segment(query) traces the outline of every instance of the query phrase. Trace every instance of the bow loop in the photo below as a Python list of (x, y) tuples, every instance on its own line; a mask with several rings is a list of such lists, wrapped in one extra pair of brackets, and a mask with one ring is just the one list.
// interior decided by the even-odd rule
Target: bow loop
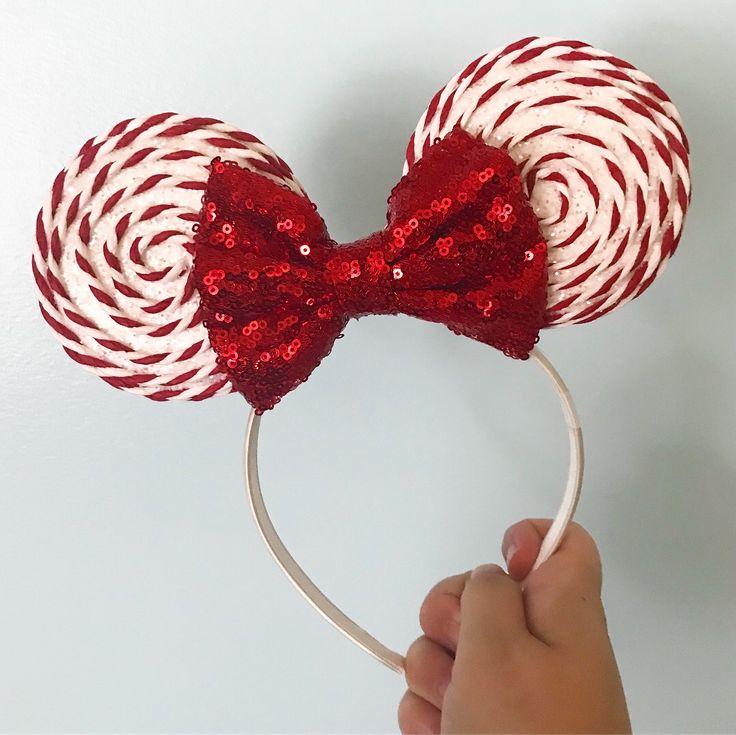
[(525, 359), (536, 341), (546, 306), (546, 248), (536, 219), (524, 195), (518, 169), (508, 154), (457, 128), (429, 149), (393, 189), (388, 200), (387, 228), (347, 245), (336, 245), (311, 201), (257, 173), (214, 159), (195, 240), (194, 283), (200, 292), (204, 319), (219, 362), (235, 386), (259, 412), (271, 407), (285, 394), (305, 379), (329, 352), (350, 318), (371, 314), (405, 314), (444, 324), (453, 331), (497, 347), (511, 356)]

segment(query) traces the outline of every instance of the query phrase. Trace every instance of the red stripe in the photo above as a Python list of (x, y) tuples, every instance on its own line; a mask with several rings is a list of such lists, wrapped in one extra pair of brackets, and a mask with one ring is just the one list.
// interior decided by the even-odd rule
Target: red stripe
[(107, 137), (113, 137), (118, 135), (122, 133), (133, 120), (133, 118), (129, 118), (118, 123), (110, 130)]
[(68, 299), (68, 295), (64, 286), (63, 285), (50, 270), (46, 273), (46, 278), (52, 290), (54, 291), (64, 298)]
[[(414, 161), (414, 154), (415, 130), (411, 135), (406, 150), (406, 160), (410, 168)], [(39, 218), (40, 220), (40, 213)]]
[(670, 201), (665, 189), (663, 183), (660, 182), (659, 195), (659, 210), (660, 222), (664, 222), (666, 217), (669, 206)]
[(171, 204), (163, 204), (161, 205), (157, 205), (149, 208), (140, 216), (139, 221), (144, 221), (150, 219), (167, 210), (175, 207)]
[(561, 202), (560, 209), (557, 219), (551, 224), (555, 225), (558, 224), (564, 220), (569, 210), (569, 199), (565, 194), (560, 193), (560, 198)]
[(32, 258), (32, 269), (35, 281), (39, 290), (51, 304), (56, 305), (56, 300), (47, 282), (40, 273), (36, 264), (35, 258)]
[(104, 184), (107, 178), (107, 176), (112, 165), (112, 161), (102, 167), (96, 175), (92, 186), (91, 193), (93, 196), (97, 194)]
[(72, 359), (76, 362), (83, 365), (95, 368), (111, 368), (116, 366), (112, 363), (89, 355), (84, 355), (72, 350), (64, 345), (63, 349), (69, 356)]
[(640, 229), (643, 223), (646, 214), (646, 204), (643, 192), (641, 187), (637, 186), (636, 189), (637, 220), (637, 225)]
[(106, 241), (103, 245), (103, 254), (106, 261), (110, 267), (119, 272), (121, 271), (121, 266), (119, 261), (116, 255), (112, 253), (108, 247)]
[(161, 354), (150, 355), (139, 358), (132, 359), (131, 361), (135, 363), (145, 365), (154, 364), (160, 362), (169, 356), (169, 353), (159, 353)]
[(156, 174), (149, 177), (143, 182), (134, 190), (133, 195), (136, 195), (144, 192), (156, 186), (159, 182), (170, 177), (168, 174)]
[(582, 222), (570, 236), (556, 246), (558, 248), (562, 248), (567, 246), (571, 244), (584, 232), (588, 225), (588, 219), (587, 214)]
[(90, 285), (89, 287), (91, 291), (97, 300), (113, 308), (117, 308), (117, 305), (110, 295)]
[(36, 221), (36, 240), (42, 257), (45, 261), (48, 255), (48, 241), (43, 221), (43, 210), (39, 210)]
[(622, 256), (626, 249), (629, 241), (630, 233), (627, 231), (624, 235), (620, 244), (617, 250), (609, 264), (609, 268), (610, 267), (616, 264)]
[(677, 193), (678, 203), (681, 208), (684, 212), (687, 208), (689, 197), (685, 189), (684, 184), (681, 179), (678, 179), (677, 184)]
[(595, 146), (605, 148), (605, 145), (599, 138), (581, 133), (571, 133), (569, 134), (565, 134), (565, 137), (576, 140), (580, 140), (591, 144)]
[(505, 81), (501, 80), (487, 89), (479, 98), (476, 104), (476, 109), (479, 108), (486, 102), (495, 95), (498, 90), (503, 86), (504, 82)]
[(66, 217), (66, 224), (68, 228), (76, 217), (79, 207), (81, 196), (81, 191), (74, 198), (70, 204), (67, 210)]
[(616, 283), (620, 275), (620, 271), (618, 271), (605, 282), (594, 294), (590, 296), (590, 300), (594, 299), (607, 294), (612, 286)]
[(110, 315), (110, 318), (117, 323), (125, 327), (134, 328), (143, 326), (143, 323), (140, 322), (127, 317), (118, 316), (114, 315)]
[(622, 171), (618, 165), (606, 158), (606, 164), (609, 171), (613, 179), (617, 182), (619, 186), (622, 191), (626, 191), (626, 184), (624, 176)]
[(51, 252), (53, 260), (58, 263), (61, 258), (62, 249), (61, 242), (57, 228), (54, 228), (51, 234)]
[(651, 228), (647, 227), (642, 238), (637, 255), (632, 266), (634, 269), (642, 263), (648, 252), (651, 233)]
[(152, 237), (149, 243), (150, 246), (158, 245), (171, 237), (180, 235), (181, 233), (175, 230), (167, 230), (159, 233)]
[(653, 135), (652, 140), (657, 151), (662, 158), (665, 162), (669, 169), (672, 170), (673, 166), (673, 161), (669, 150), (665, 144), (655, 135)]
[(620, 124), (625, 125), (625, 120), (613, 112), (604, 108), (596, 106), (588, 106), (583, 108), (598, 115), (614, 121)]
[(90, 218), (90, 213), (88, 212), (82, 219), (79, 226), (78, 231), (79, 236), (83, 243), (88, 246), (90, 242), (91, 234), (90, 226), (89, 222)]
[(135, 152), (122, 164), (121, 171), (129, 167), (136, 165), (142, 161), (152, 153), (158, 150), (154, 147), (148, 147)]
[(567, 270), (578, 266), (585, 262), (588, 258), (593, 253), (596, 248), (600, 244), (600, 240), (597, 240), (573, 262), (570, 264), (560, 269), (563, 270)]
[(125, 345), (117, 341), (113, 340), (108, 340), (95, 338), (95, 341), (105, 348), (115, 351), (128, 351), (129, 348)]
[(595, 87), (604, 86), (609, 87), (614, 86), (609, 80), (592, 77), (571, 77), (564, 80), (568, 83), (580, 86), (589, 87)]
[(245, 149), (247, 145), (239, 141), (228, 138), (215, 137), (204, 139), (210, 144), (219, 148), (230, 149)]
[(520, 140), (520, 142), (525, 142), (539, 136), (555, 130), (560, 129), (561, 126), (557, 125), (548, 125), (537, 129), (533, 131)]
[(43, 317), (50, 326), (58, 333), (70, 340), (77, 343), (81, 343), (79, 337), (62, 324), (48, 314), (48, 312), (44, 309), (43, 305), (39, 304), (40, 309)]
[(102, 145), (105, 141), (104, 140), (94, 144), (94, 138), (90, 138), (82, 147), (78, 153), (79, 161), (77, 169), (78, 174), (83, 173), (95, 160), (97, 154)]
[(620, 224), (620, 211), (615, 201), (613, 201), (612, 206), (611, 221), (608, 236), (609, 239), (612, 238)]
[(177, 361), (184, 361), (189, 359), (195, 356), (200, 350), (203, 344), (204, 340), (200, 340), (200, 341), (192, 345), (182, 352)]
[(508, 107), (501, 113), (494, 124), (494, 127), (499, 127), (513, 112), (516, 108), (521, 102), (521, 99)]
[(168, 335), (175, 330), (177, 326), (181, 323), (181, 319), (177, 319), (153, 331), (148, 333), (148, 336), (153, 337), (162, 337)]
[(469, 63), (461, 73), (458, 77), (458, 83), (462, 82), (466, 77), (473, 73), (476, 68), (480, 62), (484, 57), (484, 55), (481, 55)]
[(102, 379), (114, 387), (120, 389), (127, 389), (139, 387), (142, 384), (148, 382), (157, 376), (141, 374), (142, 375), (131, 375), (119, 377), (115, 377), (100, 375)]
[(674, 151), (687, 167), (688, 159), (688, 153), (685, 147), (680, 140), (665, 129), (664, 133), (670, 148)]
[(653, 115), (644, 105), (637, 101), (632, 99), (627, 99), (623, 98), (625, 99), (620, 99), (621, 104), (638, 114), (646, 118), (651, 121), (654, 121)]
[(639, 145), (629, 138), (628, 136), (624, 135), (623, 137), (626, 142), (629, 149), (636, 159), (643, 171), (648, 175), (649, 173), (649, 168), (646, 156), (644, 152)]
[(662, 239), (661, 252), (661, 256), (663, 260), (667, 259), (675, 252), (679, 238), (674, 236), (674, 229), (672, 225), (670, 225), (665, 232)]
[(574, 287), (587, 280), (590, 275), (595, 272), (597, 266), (593, 266), (588, 270), (578, 276), (568, 283), (566, 283), (565, 288)]
[(170, 389), (168, 390), (163, 390), (152, 393), (147, 395), (148, 398), (153, 400), (162, 401), (177, 397), (182, 394), (185, 390), (174, 390)]
[(157, 281), (162, 279), (171, 272), (171, 268), (168, 268), (160, 271), (150, 272), (137, 272), (136, 275), (143, 280), (148, 282), (152, 282)]
[(77, 263), (81, 269), (89, 275), (95, 277), (95, 272), (91, 265), (86, 258), (85, 259), (77, 249), (75, 252), (75, 256)]
[(562, 103), (569, 101), (575, 100), (579, 100), (580, 98), (576, 96), (570, 95), (555, 95), (543, 99), (537, 102), (530, 106), (532, 108), (545, 106), (549, 106)]
[(206, 390), (190, 399), (194, 401), (198, 401), (206, 399), (214, 395), (223, 387), (229, 382), (226, 378), (221, 381), (210, 386)]
[(165, 310), (173, 301), (175, 297), (170, 297), (150, 306), (145, 307), (141, 310), (151, 314), (158, 313)]
[(186, 327), (188, 329), (200, 325), (203, 321), (203, 314), (202, 309), (197, 309), (189, 323)]
[(118, 281), (113, 278), (113, 284), (116, 290), (120, 293), (127, 297), (132, 298), (144, 298), (138, 291), (127, 285)]
[(196, 151), (186, 150), (182, 150), (169, 153), (161, 157), (161, 160), (181, 160), (196, 157), (204, 155)]
[(114, 148), (116, 150), (127, 147), (141, 134), (152, 127), (163, 122), (175, 113), (162, 113), (148, 118), (137, 128), (131, 129), (120, 137)]
[(56, 210), (60, 203), (63, 193), (63, 188), (66, 174), (66, 170), (62, 170), (56, 177), (52, 186), (51, 207), (53, 212)]
[(244, 131), (236, 130), (234, 131), (230, 131), (229, 135), (243, 142), (249, 143), (262, 144), (262, 141), (254, 135)]
[(118, 241), (121, 239), (128, 228), (132, 213), (128, 212), (116, 222), (115, 231), (116, 237)]
[(581, 170), (578, 170), (578, 174), (585, 183), (593, 198), (595, 207), (598, 207), (600, 199), (599, 191), (597, 186), (591, 177)]
[(188, 371), (162, 384), (162, 385), (167, 386), (172, 386), (180, 384), (188, 380), (198, 373), (198, 369), (196, 368)]
[(139, 246), (140, 245), (141, 237), (136, 237), (131, 246), (130, 253), (130, 258), (132, 262), (138, 265), (143, 265), (141, 258)]
[(125, 191), (124, 189), (120, 189), (108, 199), (105, 203), (101, 212), (102, 216), (103, 215), (107, 214), (119, 201), (122, 197)]
[(96, 329), (96, 325), (85, 318), (79, 314), (69, 309), (65, 308), (63, 310), (65, 314), (70, 320), (83, 327), (92, 329)]
[(518, 87), (544, 79), (557, 74), (561, 73), (560, 70), (549, 69), (551, 70), (544, 70), (537, 72), (531, 74), (516, 83)]

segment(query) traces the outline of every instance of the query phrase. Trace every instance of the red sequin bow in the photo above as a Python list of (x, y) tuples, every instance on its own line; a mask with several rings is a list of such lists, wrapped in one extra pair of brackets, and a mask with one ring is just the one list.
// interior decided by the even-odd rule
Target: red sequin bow
[(312, 201), (265, 177), (231, 162), (213, 161), (195, 238), (194, 283), (200, 293), (205, 325), (219, 362), (235, 387), (260, 414), (309, 376), (330, 350), (350, 318), (371, 314), (404, 314), (444, 324), (454, 332), (494, 346), (513, 358), (527, 359), (543, 324), (546, 304), (546, 248), (536, 218), (522, 190), (518, 168), (508, 154), (457, 128), (430, 147), (393, 189), (388, 199), (387, 227), (351, 244), (336, 245)]

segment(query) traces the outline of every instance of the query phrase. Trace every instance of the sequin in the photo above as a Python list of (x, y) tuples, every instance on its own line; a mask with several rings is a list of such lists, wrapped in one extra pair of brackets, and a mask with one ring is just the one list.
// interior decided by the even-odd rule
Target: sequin
[(404, 314), (444, 324), (454, 332), (494, 346), (513, 358), (526, 359), (538, 338), (546, 306), (547, 258), (539, 224), (523, 193), (519, 170), (508, 154), (457, 128), (425, 152), (388, 196), (388, 227), (353, 243), (336, 245), (311, 201), (238, 164), (214, 158), (195, 235), (193, 282), (200, 294), (204, 321), (221, 368), (259, 414), (272, 407), (287, 393), (305, 380), (340, 338), (349, 319), (369, 314)]

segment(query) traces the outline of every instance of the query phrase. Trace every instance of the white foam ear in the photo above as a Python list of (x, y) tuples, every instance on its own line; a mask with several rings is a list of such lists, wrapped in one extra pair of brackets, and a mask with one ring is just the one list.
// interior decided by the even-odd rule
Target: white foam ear
[(157, 400), (180, 399), (197, 400), (233, 391), (227, 378), (220, 370), (199, 313), (199, 296), (189, 278), (193, 257), (191, 243), (211, 160), (215, 155), (235, 161), (303, 193), (288, 166), (270, 149), (254, 137), (214, 119), (165, 113), (121, 122), (108, 133), (88, 141), (73, 160), (58, 174), (48, 201), (39, 214), (33, 264), (42, 313), (72, 358), (116, 387)]
[(662, 270), (677, 246), (690, 197), (688, 144), (677, 110), (667, 96), (649, 77), (613, 55), (576, 41), (532, 36), (474, 60), (433, 97), (409, 142), (405, 172), (430, 146), (458, 124), (491, 145), (505, 148), (520, 167), (528, 194), (549, 247), (549, 265), (547, 326), (586, 322), (617, 308), (642, 293)]

